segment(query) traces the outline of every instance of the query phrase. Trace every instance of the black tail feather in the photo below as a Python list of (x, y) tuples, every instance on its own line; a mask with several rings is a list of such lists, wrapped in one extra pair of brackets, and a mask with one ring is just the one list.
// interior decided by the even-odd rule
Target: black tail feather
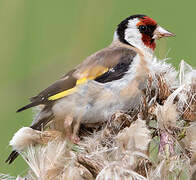
[(33, 102), (17, 110), (16, 112), (20, 112), (35, 106), (39, 105), (40, 103), (38, 100), (37, 102)]
[(5, 163), (11, 164), (18, 156), (20, 154), (16, 151), (14, 149), (6, 160)]

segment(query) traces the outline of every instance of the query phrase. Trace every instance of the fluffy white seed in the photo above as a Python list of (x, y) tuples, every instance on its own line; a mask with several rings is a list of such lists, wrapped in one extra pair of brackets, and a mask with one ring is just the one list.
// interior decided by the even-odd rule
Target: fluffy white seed
[(14, 149), (20, 151), (21, 151), (28, 146), (34, 144), (34, 143), (40, 136), (36, 131), (31, 128), (27, 127), (23, 127), (17, 131), (14, 135), (10, 142), (9, 143), (13, 148)]

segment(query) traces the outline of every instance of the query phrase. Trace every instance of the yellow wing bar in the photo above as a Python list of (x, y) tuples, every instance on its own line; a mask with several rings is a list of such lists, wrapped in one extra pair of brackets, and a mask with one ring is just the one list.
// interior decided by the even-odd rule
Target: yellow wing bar
[(94, 71), (93, 73), (97, 72), (96, 73), (96, 77), (92, 76), (84, 77), (78, 80), (77, 79), (76, 86), (72, 88), (61, 92), (49, 97), (48, 100), (56, 100), (69, 95), (75, 92), (76, 92), (77, 88), (77, 86), (85, 83), (89, 80), (93, 80), (94, 79), (102, 74), (103, 74), (108, 71), (108, 68), (104, 68), (103, 70), (103, 67), (101, 72), (96, 71), (98, 72)]
[(54, 100), (59, 99), (73, 93), (76, 91), (76, 87), (69, 89), (65, 91), (61, 92), (49, 97), (48, 100)]

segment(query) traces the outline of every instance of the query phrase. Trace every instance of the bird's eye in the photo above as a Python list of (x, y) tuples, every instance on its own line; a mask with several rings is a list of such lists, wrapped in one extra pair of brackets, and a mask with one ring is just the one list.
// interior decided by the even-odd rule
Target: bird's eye
[(147, 26), (141, 25), (139, 26), (139, 30), (141, 33), (145, 33), (147, 30)]

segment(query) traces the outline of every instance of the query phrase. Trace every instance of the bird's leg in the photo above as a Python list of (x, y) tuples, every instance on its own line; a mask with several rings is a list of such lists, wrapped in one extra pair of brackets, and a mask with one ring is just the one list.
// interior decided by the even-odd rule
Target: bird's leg
[(77, 120), (73, 121), (72, 126), (72, 133), (73, 131), (72, 139), (73, 137), (72, 141), (77, 144), (80, 140), (79, 136), (78, 135), (78, 131), (80, 127), (80, 120), (79, 119), (75, 119)]
[(72, 133), (71, 126), (71, 125), (73, 121), (73, 116), (66, 116), (66, 118), (64, 120), (65, 136), (68, 137), (70, 137)]
[(79, 123), (78, 125), (77, 121), (75, 121), (72, 115), (68, 115), (68, 117), (67, 115), (64, 121), (65, 135), (65, 136), (69, 138), (72, 142), (77, 144), (79, 141), (79, 137), (77, 136), (77, 132), (79, 128)]

